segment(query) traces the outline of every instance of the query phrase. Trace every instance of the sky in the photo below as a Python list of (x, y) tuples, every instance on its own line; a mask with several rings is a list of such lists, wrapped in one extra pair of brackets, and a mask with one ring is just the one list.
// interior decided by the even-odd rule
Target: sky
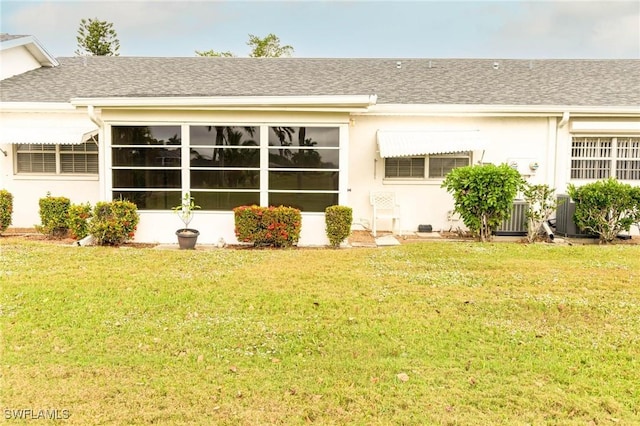
[(248, 56), (250, 49), (246, 44), (249, 34), (263, 37), (272, 32), (280, 38), (281, 44), (294, 46), (294, 57), (462, 58), (517, 59), (560, 58), (572, 59), (579, 58), (599, 59), (620, 58), (640, 59), (640, 0), (563, 1), (555, 0), (522, 1), (518, 0), (488, 1), (317, 1), (301, 0), (279, 1), (165, 1), (19, 0), (0, 0), (0, 33), (34, 35), (51, 55), (58, 57), (74, 56), (77, 48), (76, 36), (81, 18), (95, 18), (113, 23), (119, 39), (121, 56), (195, 56), (195, 50), (231, 51), (238, 56)]

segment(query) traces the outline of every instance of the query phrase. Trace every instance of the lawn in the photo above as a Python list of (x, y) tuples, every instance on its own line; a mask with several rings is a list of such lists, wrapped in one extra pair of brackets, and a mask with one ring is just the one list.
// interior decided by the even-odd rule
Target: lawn
[(419, 425), (556, 424), (563, 425), (640, 424), (640, 245), (585, 246), (529, 245), (507, 243), (427, 242), (386, 248), (258, 250), (165, 251), (147, 248), (72, 247), (13, 238), (0, 238), (1, 418), (13, 422), (17, 416), (57, 416), (63, 424), (212, 424), (229, 425), (302, 424)]

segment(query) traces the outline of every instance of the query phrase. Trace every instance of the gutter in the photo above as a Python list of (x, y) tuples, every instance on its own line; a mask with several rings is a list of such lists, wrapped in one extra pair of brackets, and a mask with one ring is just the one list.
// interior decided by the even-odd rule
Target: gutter
[(97, 115), (95, 109), (93, 105), (89, 105), (88, 108), (88, 115), (90, 120), (97, 125), (99, 129), (103, 128), (104, 124), (103, 120), (99, 117)]
[(320, 96), (256, 96), (192, 97), (117, 97), (95, 98), (71, 98), (71, 104), (75, 106), (122, 108), (159, 109), (163, 108), (180, 109), (188, 109), (193, 108), (204, 109), (208, 108), (215, 109), (268, 109), (275, 108), (282, 110), (288, 107), (302, 110), (319, 109), (348, 111), (359, 110), (366, 111), (369, 107), (377, 103), (377, 95), (322, 95)]

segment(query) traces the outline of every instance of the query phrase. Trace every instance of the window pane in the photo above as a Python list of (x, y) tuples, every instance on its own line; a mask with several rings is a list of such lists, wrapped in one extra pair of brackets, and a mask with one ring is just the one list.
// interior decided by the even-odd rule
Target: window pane
[(339, 147), (339, 127), (270, 127), (269, 132), (269, 146), (289, 146), (326, 147)]
[(468, 166), (470, 163), (470, 156), (431, 156), (429, 159), (429, 178), (444, 178), (451, 171), (456, 168)]
[(191, 177), (191, 187), (201, 189), (235, 188), (246, 189), (259, 189), (260, 180), (259, 179), (259, 170), (192, 170), (190, 175)]
[(171, 208), (180, 204), (181, 200), (181, 191), (113, 191), (113, 200), (119, 200), (121, 199), (133, 202), (139, 210), (166, 210)]
[(113, 188), (181, 188), (181, 170), (152, 170), (128, 169), (122, 170), (118, 169), (113, 171)]
[(23, 153), (17, 152), (17, 173), (39, 173), (56, 174), (56, 158), (55, 153)]
[(98, 174), (98, 154), (83, 154), (79, 153), (70, 154), (60, 153), (60, 161), (61, 173), (73, 173), (94, 174)]
[(260, 163), (260, 153), (259, 148), (207, 148), (199, 147), (190, 149), (190, 159), (191, 167), (224, 167), (228, 168), (239, 167), (259, 167)]
[(269, 168), (310, 168), (335, 169), (339, 169), (339, 150), (335, 149), (308, 149), (286, 148), (281, 148), (277, 149), (269, 149)]
[(112, 129), (112, 145), (181, 145), (181, 126), (114, 126)]
[(260, 128), (256, 126), (248, 126), (244, 127), (238, 126), (190, 126), (190, 146), (258, 146), (260, 138)]
[(244, 205), (258, 205), (260, 200), (259, 192), (208, 192), (192, 191), (191, 194), (195, 199), (197, 205), (201, 206), (202, 210), (220, 210), (229, 211), (236, 207)]
[(271, 192), (269, 195), (269, 205), (274, 206), (288, 206), (297, 208), (304, 212), (324, 212), (327, 207), (329, 206), (338, 204), (338, 193), (283, 193)]
[(385, 158), (385, 178), (397, 178), (401, 177), (408, 178), (424, 178), (425, 162), (424, 157), (401, 157), (397, 158)]
[(180, 148), (112, 148), (112, 166), (152, 167), (180, 167), (181, 163), (181, 153)]
[(291, 171), (277, 172), (271, 171), (269, 174), (269, 189), (284, 190), (338, 190), (338, 172), (317, 172), (313, 171), (289, 172)]

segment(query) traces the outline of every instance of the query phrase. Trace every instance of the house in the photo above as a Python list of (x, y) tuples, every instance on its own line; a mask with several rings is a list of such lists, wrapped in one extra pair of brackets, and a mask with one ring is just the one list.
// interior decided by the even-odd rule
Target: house
[(509, 163), (532, 183), (546, 183), (563, 193), (570, 183), (579, 185), (610, 176), (640, 186), (640, 60), (391, 59), (147, 57), (88, 57), (52, 58), (34, 37), (1, 35), (2, 79), (0, 86), (0, 186), (15, 194), (13, 227), (30, 227), (39, 222), (38, 200), (48, 193), (68, 197), (75, 203), (126, 198), (137, 204), (141, 218), (135, 240), (147, 242), (175, 242), (174, 230), (181, 224), (170, 208), (178, 204), (183, 193), (190, 192), (202, 208), (191, 224), (201, 232), (200, 242), (235, 241), (232, 207), (245, 204), (288, 205), (302, 209), (303, 219), (300, 245), (326, 244), (323, 209), (336, 203), (353, 207), (354, 223), (371, 226), (370, 191), (393, 190), (399, 206), (403, 231), (416, 231), (420, 224), (430, 224), (436, 230), (462, 226), (451, 213), (454, 201), (441, 186), (443, 177), (454, 167), (484, 163)]

